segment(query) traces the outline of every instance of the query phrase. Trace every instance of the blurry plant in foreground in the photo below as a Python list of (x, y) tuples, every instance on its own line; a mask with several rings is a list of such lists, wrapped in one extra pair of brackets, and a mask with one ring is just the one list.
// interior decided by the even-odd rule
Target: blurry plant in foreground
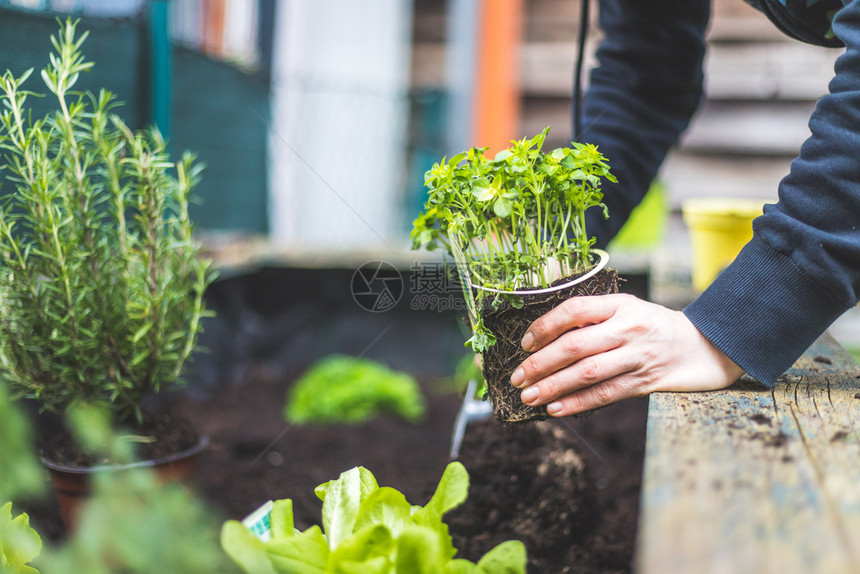
[(29, 516), (24, 513), (13, 518), (12, 499), (20, 495), (28, 495), (40, 493), (44, 486), (44, 474), (36, 459), (29, 422), (16, 404), (10, 400), (4, 385), (0, 380), (0, 574), (32, 574), (39, 572), (27, 564), (39, 555), (42, 545), (41, 539), (36, 531), (29, 526)]
[[(59, 574), (65, 572), (78, 572), (90, 574), (152, 574), (181, 574), (233, 572), (218, 544), (218, 528), (213, 516), (179, 483), (158, 484), (152, 470), (142, 467), (116, 472), (94, 474), (94, 497), (84, 506), (78, 528), (69, 543), (58, 549), (50, 549), (36, 562), (45, 574)], [(108, 413), (102, 409), (82, 405), (70, 411), (70, 418), (79, 440), (89, 448), (109, 455), (113, 460), (132, 462), (131, 443), (119, 439), (110, 425)]]
[(10, 502), (0, 507), (0, 574), (38, 574), (38, 570), (26, 565), (38, 556), (42, 547), (42, 542), (38, 533), (29, 526), (29, 518), (27, 514), (22, 514), (12, 519), (12, 503)]
[[(133, 468), (120, 472), (98, 473), (94, 476), (94, 497), (83, 507), (80, 523), (74, 535), (60, 547), (43, 547), (39, 535), (29, 524), (29, 518), (25, 513), (13, 518), (11, 500), (20, 495), (35, 492), (26, 484), (40, 486), (45, 482), (35, 459), (29, 422), (7, 398), (4, 387), (0, 384), (0, 500), (0, 574), (64, 574), (75, 573), (98, 574), (206, 574), (236, 571), (221, 549), (218, 540), (218, 522), (190, 492), (178, 483), (158, 484), (153, 472), (146, 468)], [(110, 425), (108, 413), (103, 409), (82, 405), (70, 410), (70, 420), (79, 440), (88, 447), (111, 457), (120, 463), (133, 461), (132, 444), (119, 438)]]
[(22, 494), (37, 494), (44, 489), (44, 473), (35, 455), (31, 426), (16, 404), (10, 398), (2, 381), (0, 381), (0, 504)]

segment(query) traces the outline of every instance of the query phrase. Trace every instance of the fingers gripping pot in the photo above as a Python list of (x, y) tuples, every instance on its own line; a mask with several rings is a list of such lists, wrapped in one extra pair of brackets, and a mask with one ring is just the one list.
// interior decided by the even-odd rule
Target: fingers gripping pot
[[(472, 291), (483, 290), (493, 295), (508, 296), (498, 298), (495, 309), (492, 304), (494, 297), (483, 297), (482, 309), (478, 310), (485, 326), (496, 337), (496, 342), (482, 354), (482, 372), (487, 388), (487, 394), (495, 416), (500, 422), (511, 423), (546, 419), (548, 415), (545, 406), (534, 407), (524, 404), (520, 399), (521, 390), (511, 385), (510, 378), (514, 370), (532, 354), (522, 348), (521, 341), (530, 325), (540, 317), (571, 297), (618, 293), (618, 279), (616, 271), (608, 267), (608, 254), (600, 250), (593, 250), (600, 258), (593, 267), (583, 272), (556, 280), (549, 288), (503, 291), (470, 284)], [(522, 300), (522, 307), (512, 303), (510, 295)]]

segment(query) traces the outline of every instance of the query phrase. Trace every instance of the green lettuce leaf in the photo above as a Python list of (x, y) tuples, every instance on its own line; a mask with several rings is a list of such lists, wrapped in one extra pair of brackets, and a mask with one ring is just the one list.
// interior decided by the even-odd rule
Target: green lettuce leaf
[(395, 569), (396, 574), (437, 574), (442, 572), (447, 558), (443, 556), (439, 538), (436, 532), (430, 528), (419, 526), (411, 526), (402, 532), (397, 541), (397, 551)]
[(324, 535), (318, 526), (312, 526), (303, 532), (286, 538), (274, 539), (265, 544), (266, 553), (276, 572), (280, 574), (326, 574), (330, 555), (330, 551)]
[(361, 504), (356, 518), (355, 529), (360, 530), (375, 525), (384, 525), (390, 532), (393, 537), (397, 538), (405, 528), (413, 523), (412, 518), (412, 507), (403, 494), (395, 489), (387, 487), (381, 487), (369, 495)]
[(525, 574), (527, 561), (526, 549), (523, 543), (519, 541), (512, 540), (501, 543), (492, 549), (481, 558), (478, 563), (480, 570), (486, 574)]
[(224, 523), (221, 533), (221, 546), (230, 558), (247, 574), (277, 574), (266, 553), (265, 544), (240, 522), (232, 520)]

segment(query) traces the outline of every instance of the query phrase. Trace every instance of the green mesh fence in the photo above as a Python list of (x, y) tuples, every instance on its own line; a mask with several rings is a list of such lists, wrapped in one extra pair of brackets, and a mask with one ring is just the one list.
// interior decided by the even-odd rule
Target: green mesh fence
[[(187, 149), (193, 150), (207, 167), (196, 193), (198, 203), (192, 207), (192, 215), (200, 229), (262, 233), (267, 231), (267, 197), (266, 152), (269, 115), (269, 82), (266, 73), (247, 73), (184, 48), (174, 46), (172, 74), (172, 149), (177, 153)], [(84, 46), (84, 53), (95, 65), (90, 73), (83, 75), (77, 87), (92, 92), (104, 87), (113, 91), (124, 104), (118, 112), (131, 127), (140, 128), (149, 124), (149, 50), (146, 18), (142, 15), (136, 18), (112, 19), (82, 18), (79, 30), (89, 30), (90, 35)], [(29, 68), (41, 69), (46, 65), (51, 48), (50, 36), (57, 32), (56, 14), (21, 10), (0, 6), (0, 71), (8, 69), (18, 76)], [(40, 78), (35, 73), (27, 83), (34, 91), (45, 91)], [(33, 101), (34, 114), (48, 111), (51, 101)]]

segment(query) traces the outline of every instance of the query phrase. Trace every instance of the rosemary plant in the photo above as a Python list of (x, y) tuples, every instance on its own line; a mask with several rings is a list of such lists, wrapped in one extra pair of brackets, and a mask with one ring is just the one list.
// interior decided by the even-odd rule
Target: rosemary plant
[[(428, 195), (424, 210), (414, 222), (412, 233), (413, 248), (444, 249), (454, 257), (462, 278), (475, 334), (468, 344), (478, 352), (493, 344), (493, 335), (483, 329), (478, 311), (488, 292), (479, 290), (473, 293), (470, 286), (485, 287), (510, 292), (526, 288), (546, 288), (556, 279), (583, 271), (592, 265), (592, 246), (595, 239), (588, 236), (585, 223), (585, 210), (598, 205), (608, 215), (600, 188), (602, 179), (616, 182), (605, 159), (594, 145), (574, 142), (570, 146), (543, 153), (542, 147), (549, 128), (532, 138), (512, 142), (512, 146), (500, 152), (491, 160), (485, 157), (486, 148), (475, 148), (435, 164), (424, 176)], [(516, 296), (507, 296), (511, 304), (521, 305)]]
[(194, 349), (205, 311), (203, 294), (212, 277), (210, 262), (200, 257), (188, 211), (189, 195), (199, 178), (200, 167), (187, 152), (178, 163), (170, 163), (164, 140), (156, 130), (133, 131), (111, 112), (117, 105), (113, 94), (103, 89), (97, 95), (72, 91), (80, 74), (92, 68), (80, 50), (88, 34), (76, 34), (77, 22), (68, 19), (51, 39), (55, 50), (41, 76), (57, 108), (39, 119), (26, 107), (29, 98), (39, 95), (22, 87), (32, 70), (17, 78), (7, 71), (2, 77), (0, 129), (0, 164), (4, 172), (0, 225), (0, 374), (18, 394), (38, 399), (46, 410), (60, 411), (77, 402), (109, 403), (118, 419), (141, 418), (140, 398), (179, 382), (183, 366)]

